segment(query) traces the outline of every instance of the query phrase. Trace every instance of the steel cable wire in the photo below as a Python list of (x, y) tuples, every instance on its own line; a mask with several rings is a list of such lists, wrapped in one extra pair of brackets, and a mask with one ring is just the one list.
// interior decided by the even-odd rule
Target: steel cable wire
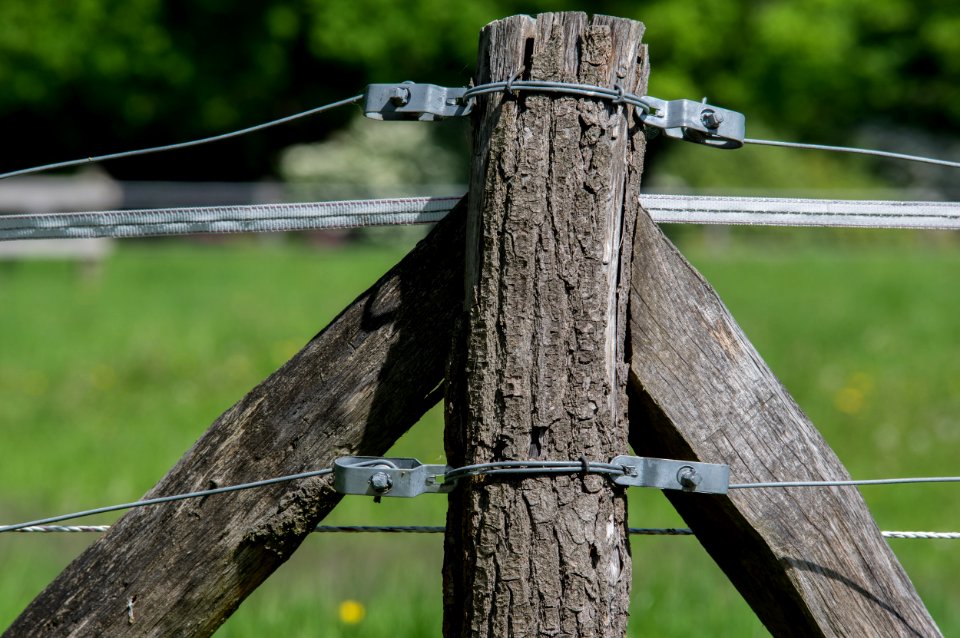
[[(318, 525), (312, 533), (409, 533), (424, 534), (445, 533), (445, 526), (416, 526), (380, 525), (376, 526)], [(106, 533), (111, 527), (107, 525), (89, 526), (61, 526), (47, 525), (45, 526), (35, 526), (13, 530), (18, 533)], [(960, 540), (960, 532), (908, 531), (881, 531), (882, 536), (886, 538), (905, 539), (925, 539)], [(640, 528), (630, 527), (627, 532), (632, 535), (683, 536), (694, 535), (690, 528)]]
[(85, 517), (93, 515), (166, 503), (256, 488), (284, 482), (326, 475), (332, 473), (332, 468), (324, 469), (283, 476), (258, 481), (211, 489), (152, 498), (126, 503), (112, 505), (16, 524), (0, 526), (0, 533), (16, 531), (21, 529)]
[(742, 141), (747, 144), (790, 148), (865, 155), (930, 164), (954, 168), (960, 168), (960, 162), (880, 150), (850, 147), (792, 142), (750, 138), (746, 138)]
[[(613, 476), (627, 474), (626, 466), (609, 463), (593, 462), (582, 459), (577, 461), (506, 461), (469, 465), (449, 471), (444, 476), (442, 482), (452, 482), (471, 476), (512, 474), (521, 476), (559, 474), (595, 474)], [(327, 475), (333, 473), (333, 468), (317, 470), (217, 488), (154, 498), (102, 507), (15, 524), (0, 526), (0, 532), (12, 532), (92, 515), (232, 492), (262, 487), (283, 482)], [(960, 476), (952, 477), (923, 477), (824, 481), (784, 481), (729, 484), (728, 490), (771, 488), (825, 487), (867, 486), (872, 485), (951, 483), (960, 482)], [(355, 467), (389, 466), (389, 459), (360, 461)]]
[(58, 169), (78, 166), (110, 160), (182, 149), (224, 140), (244, 135), (313, 115), (342, 106), (357, 103), (363, 99), (363, 95), (357, 95), (349, 98), (273, 120), (237, 130), (189, 141), (108, 154), (73, 160), (52, 163), (39, 166), (16, 170), (0, 174), (0, 180), (12, 177), (38, 173)]
[[(641, 96), (625, 91), (620, 85), (610, 88), (586, 84), (539, 80), (518, 80), (511, 76), (510, 80), (487, 83), (468, 88), (463, 95), (463, 100), (469, 100), (481, 95), (500, 92), (529, 91), (545, 93), (555, 93), (611, 100), (615, 104), (629, 104), (641, 109), (646, 115), (658, 111), (650, 96)], [(223, 140), (251, 133), (349, 104), (360, 102), (365, 96), (361, 94), (349, 98), (298, 113), (234, 131), (189, 141), (36, 166), (0, 174), (0, 180), (11, 177), (82, 165), (90, 163), (186, 148)], [(852, 147), (803, 143), (752, 138), (743, 138), (742, 143), (747, 144), (859, 154), (924, 163), (960, 169), (960, 162), (894, 152)]]

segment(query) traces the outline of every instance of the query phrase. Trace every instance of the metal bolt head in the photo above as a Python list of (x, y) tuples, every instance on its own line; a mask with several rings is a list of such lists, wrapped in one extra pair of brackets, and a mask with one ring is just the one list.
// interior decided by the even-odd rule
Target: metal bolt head
[(397, 106), (403, 106), (409, 103), (410, 99), (410, 90), (403, 87), (395, 87), (390, 90), (389, 98), (392, 103)]
[(712, 109), (705, 109), (701, 114), (701, 122), (708, 128), (717, 128), (724, 120), (723, 114)]
[(372, 475), (369, 480), (369, 484), (374, 491), (381, 494), (389, 491), (393, 485), (392, 480), (389, 475), (384, 472), (377, 472)]
[(681, 486), (686, 490), (694, 490), (702, 483), (702, 478), (694, 468), (689, 466), (685, 466), (678, 470), (677, 479)]

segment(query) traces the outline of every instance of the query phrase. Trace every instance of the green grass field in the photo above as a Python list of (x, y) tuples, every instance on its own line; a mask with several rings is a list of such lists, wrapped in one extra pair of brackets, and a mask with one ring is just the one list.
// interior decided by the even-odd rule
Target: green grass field
[[(359, 246), (319, 251), (295, 244), (124, 242), (96, 275), (83, 275), (74, 265), (58, 263), (0, 264), (0, 520), (11, 522), (137, 498), (156, 482), (220, 412), (290, 356), (345, 305), (401, 256), (404, 250)], [(717, 249), (688, 236), (681, 246), (714, 285), (756, 346), (857, 478), (959, 474), (960, 416), (960, 250), (944, 242), (834, 240), (836, 234), (810, 230), (801, 243), (775, 232)], [(436, 536), (323, 534), (310, 538), (297, 555), (243, 605), (217, 636), (438, 636), (441, 622), (441, 539)], [(766, 632), (693, 538), (634, 537), (632, 632), (660, 636), (764, 636)], [(93, 536), (0, 535), (0, 625), (6, 626), (29, 601)], [(891, 544), (946, 635), (960, 635), (960, 541), (892, 540)], [(863, 488), (881, 529), (960, 530), (960, 487), (930, 485)], [(335, 524), (443, 524), (445, 498), (428, 495), (408, 501), (347, 498), (327, 522)], [(442, 456), (441, 419), (435, 410), (398, 444), (394, 452), (437, 463)], [(683, 525), (658, 492), (630, 491), (631, 524), (652, 527)]]

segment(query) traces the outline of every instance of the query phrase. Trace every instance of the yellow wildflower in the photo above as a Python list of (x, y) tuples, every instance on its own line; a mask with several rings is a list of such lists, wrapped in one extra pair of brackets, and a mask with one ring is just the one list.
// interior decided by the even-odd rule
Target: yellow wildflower
[(867, 396), (873, 388), (873, 381), (870, 376), (863, 372), (855, 372), (851, 376), (847, 384), (836, 393), (834, 397), (834, 403), (838, 410), (846, 414), (853, 415), (860, 413), (865, 406)]
[(862, 410), (864, 403), (864, 394), (860, 389), (851, 387), (844, 387), (835, 395), (834, 400), (836, 406), (841, 412), (852, 415), (858, 414)]
[(347, 624), (351, 625), (360, 623), (365, 618), (365, 608), (363, 604), (355, 600), (343, 600), (339, 606), (339, 617), (341, 622)]

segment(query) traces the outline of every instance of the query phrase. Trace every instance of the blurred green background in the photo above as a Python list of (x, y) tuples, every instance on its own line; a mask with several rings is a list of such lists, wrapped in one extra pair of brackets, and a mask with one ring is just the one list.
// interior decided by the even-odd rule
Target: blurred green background
[[(588, 4), (565, 0), (407, 0), (265, 0), (238, 5), (228, 0), (7, 0), (0, 4), (0, 110), (5, 142), (0, 170), (207, 135), (277, 117), (356, 94), (368, 83), (408, 80), (461, 86), (471, 78), (479, 30), (486, 22), (512, 14), (577, 9), (644, 20), (652, 58), (651, 94), (665, 99), (709, 97), (714, 103), (746, 113), (752, 136), (769, 131), (788, 139), (834, 143), (869, 141), (911, 150), (955, 144), (960, 117), (957, 83), (960, 70), (960, 8), (954, 0), (729, 0), (722, 2), (596, 0)], [(276, 175), (278, 153), (289, 144), (327, 137), (349, 120), (350, 111), (340, 111), (293, 125), (172, 156), (148, 156), (108, 165), (110, 173), (123, 179), (234, 180)], [(917, 168), (894, 166), (887, 177), (909, 182)], [(749, 174), (745, 183), (756, 186), (763, 175)]]
[[(96, 276), (84, 275), (71, 264), (31, 263), (0, 269), (0, 420), (4, 439), (0, 452), (0, 513), (6, 522), (134, 499), (153, 485), (218, 414), (280, 364), (403, 253), (402, 248), (361, 245), (318, 251), (302, 244), (270, 247), (244, 242), (219, 245), (124, 243)], [(715, 286), (754, 343), (857, 478), (957, 474), (956, 451), (960, 442), (960, 349), (957, 345), (960, 298), (952, 292), (960, 272), (960, 256), (954, 250), (876, 243), (865, 245), (838, 243), (823, 231), (810, 230), (811, 244), (779, 236), (722, 247), (690, 238), (680, 245)], [(290, 561), (243, 605), (219, 636), (438, 636), (441, 616), (440, 537), (314, 535)], [(718, 636), (765, 635), (758, 622), (693, 538), (635, 537), (631, 635), (686, 636), (696, 633)], [(92, 537), (10, 534), (0, 538), (0, 624), (6, 624)], [(955, 541), (891, 540), (891, 544), (947, 636), (960, 633), (960, 552)], [(953, 485), (868, 487), (862, 490), (882, 529), (957, 530), (960, 493)], [(426, 495), (414, 500), (346, 498), (327, 523), (443, 525), (446, 498)], [(442, 424), (435, 410), (392, 451), (428, 462), (442, 462)], [(634, 489), (629, 495), (631, 525), (652, 527), (683, 526), (659, 492)], [(365, 605), (366, 618), (355, 626), (340, 622), (339, 604), (350, 599)]]
[[(313, 0), (236, 3), (223, 0), (75, 0), (5, 0), (0, 6), (0, 116), (5, 136), (0, 170), (223, 132), (355, 94), (369, 82), (411, 80), (457, 85), (471, 78), (478, 31), (487, 21), (519, 12), (582, 9), (644, 20), (652, 59), (650, 93), (666, 99), (703, 97), (746, 114), (750, 136), (872, 146), (957, 159), (960, 154), (960, 7), (948, 1), (862, 0), (683, 2), (486, 2)], [(221, 412), (286, 359), (408, 250), (418, 233), (385, 231), (350, 237), (126, 241), (95, 266), (40, 260), (0, 262), (0, 521), (15, 521), (135, 498), (151, 487)], [(857, 478), (956, 474), (960, 433), (960, 262), (956, 233), (670, 227), (667, 232), (716, 287), (753, 342)], [(249, 180), (282, 183), (290, 198), (461, 193), (468, 159), (466, 123), (390, 124), (363, 121), (349, 108), (259, 134), (186, 152), (108, 163), (101, 169), (118, 181)], [(223, 636), (437, 636), (440, 632), (440, 537), (315, 535), (218, 633)], [(655, 139), (645, 165), (645, 190), (893, 198), (959, 199), (956, 170), (761, 147), (729, 152)], [(631, 635), (763, 636), (763, 628), (693, 538), (633, 537), (634, 573)], [(9, 535), (0, 537), (0, 626), (5, 626), (92, 537)], [(950, 541), (891, 540), (895, 551), (946, 635), (960, 635), (960, 545)], [(882, 529), (960, 530), (960, 492), (952, 486), (865, 487), (863, 492)], [(335, 524), (442, 524), (446, 499), (426, 496), (409, 501), (346, 499), (327, 522)], [(435, 410), (393, 450), (431, 463), (442, 460), (442, 423)], [(631, 525), (654, 527), (683, 525), (660, 494), (634, 489), (630, 494)]]

